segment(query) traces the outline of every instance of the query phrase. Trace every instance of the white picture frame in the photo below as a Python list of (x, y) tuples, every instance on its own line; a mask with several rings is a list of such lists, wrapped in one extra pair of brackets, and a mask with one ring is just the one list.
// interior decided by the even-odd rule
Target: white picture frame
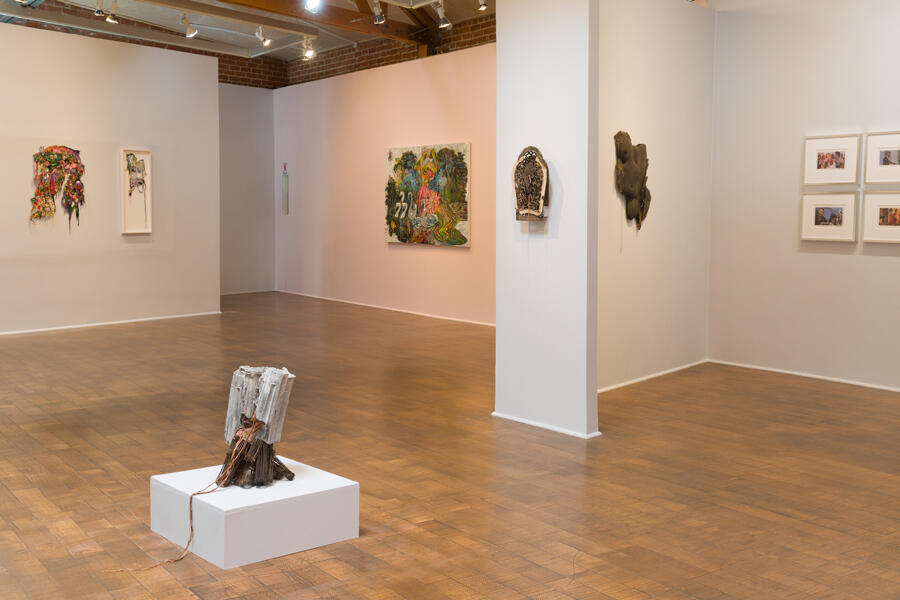
[(900, 243), (900, 192), (866, 192), (864, 201), (863, 230), (863, 241), (867, 243)]
[(801, 223), (801, 240), (816, 241), (856, 242), (856, 210), (857, 192), (848, 193), (820, 193), (803, 195), (803, 201)]
[(821, 137), (807, 137), (804, 146), (804, 175), (803, 184), (808, 185), (853, 184), (858, 183), (859, 175), (859, 151), (861, 139), (861, 134)]
[(900, 183), (900, 132), (887, 132), (885, 133), (872, 133), (867, 136), (865, 172), (865, 182), (870, 184), (891, 183)]
[(150, 149), (134, 148), (122, 148), (120, 154), (121, 202), (122, 235), (147, 234), (152, 233), (152, 158)]

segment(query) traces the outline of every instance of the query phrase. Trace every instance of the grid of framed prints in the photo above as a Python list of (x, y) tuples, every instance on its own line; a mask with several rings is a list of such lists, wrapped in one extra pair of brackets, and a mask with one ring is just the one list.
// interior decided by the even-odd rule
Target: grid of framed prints
[[(808, 137), (804, 145), (804, 169), (803, 184), (808, 187), (803, 195), (801, 217), (801, 240), (855, 242), (857, 238), (857, 204), (860, 197), (860, 150), (862, 143), (862, 134)], [(867, 187), (863, 195), (862, 224), (862, 240), (867, 243), (900, 243), (900, 132), (867, 134), (864, 156), (864, 183)]]

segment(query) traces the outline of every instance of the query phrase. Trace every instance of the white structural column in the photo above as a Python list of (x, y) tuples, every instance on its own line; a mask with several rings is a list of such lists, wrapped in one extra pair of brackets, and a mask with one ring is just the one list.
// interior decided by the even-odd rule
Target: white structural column
[[(597, 328), (598, 67), (598, 0), (497, 0), (497, 66), (496, 383), (494, 415), (584, 438), (598, 435), (596, 386)], [(542, 223), (516, 222), (511, 172), (520, 151), (531, 144), (539, 148), (548, 164), (550, 175), (549, 217)]]

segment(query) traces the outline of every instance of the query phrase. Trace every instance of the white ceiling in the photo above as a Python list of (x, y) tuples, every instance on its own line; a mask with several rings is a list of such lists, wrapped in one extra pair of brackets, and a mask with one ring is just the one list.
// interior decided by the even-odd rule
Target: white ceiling
[[(247, 48), (257, 49), (261, 46), (253, 36), (256, 29), (256, 23), (243, 23), (225, 19), (188, 13), (188, 21), (200, 30), (197, 38)], [(179, 33), (185, 30), (180, 22), (182, 11), (134, 0), (118, 0), (118, 16), (125, 18), (162, 27)], [(317, 39), (312, 44), (320, 52), (377, 38), (354, 32), (329, 26), (315, 26), (320, 28)], [(478, 0), (445, 0), (446, 13), (451, 22), (459, 22), (485, 14), (477, 12)], [(310, 23), (291, 18), (210, 0), (197, 0), (205, 4), (226, 7), (287, 22)], [(408, 24), (412, 23), (399, 7), (382, 2), (382, 7), (389, 19)], [(289, 60), (300, 56), (301, 50), (296, 46), (271, 52), (271, 56)], [(354, 0), (325, 0), (327, 4), (355, 11), (359, 10)], [(282, 31), (264, 29), (264, 35), (275, 41), (292, 34)], [(67, 3), (91, 10), (95, 8), (92, 0), (61, 0)], [(494, 10), (494, 0), (488, 0), (488, 14)], [(112, 0), (103, 0), (105, 10), (109, 11)], [(367, 15), (359, 18), (373, 18)]]

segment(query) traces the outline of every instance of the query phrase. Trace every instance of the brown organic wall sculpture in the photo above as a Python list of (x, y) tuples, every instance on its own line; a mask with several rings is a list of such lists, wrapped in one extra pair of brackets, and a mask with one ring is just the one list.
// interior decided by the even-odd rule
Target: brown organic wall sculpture
[(649, 162), (645, 144), (633, 145), (629, 134), (620, 130), (614, 137), (616, 153), (615, 182), (617, 190), (625, 196), (626, 218), (636, 220), (636, 225), (639, 230), (648, 213), (651, 199), (651, 195), (647, 185), (647, 173)]
[(522, 221), (538, 221), (543, 219), (546, 215), (544, 210), (547, 203), (548, 179), (548, 167), (537, 147), (529, 146), (521, 152), (514, 168), (513, 178), (516, 200), (516, 219)]

